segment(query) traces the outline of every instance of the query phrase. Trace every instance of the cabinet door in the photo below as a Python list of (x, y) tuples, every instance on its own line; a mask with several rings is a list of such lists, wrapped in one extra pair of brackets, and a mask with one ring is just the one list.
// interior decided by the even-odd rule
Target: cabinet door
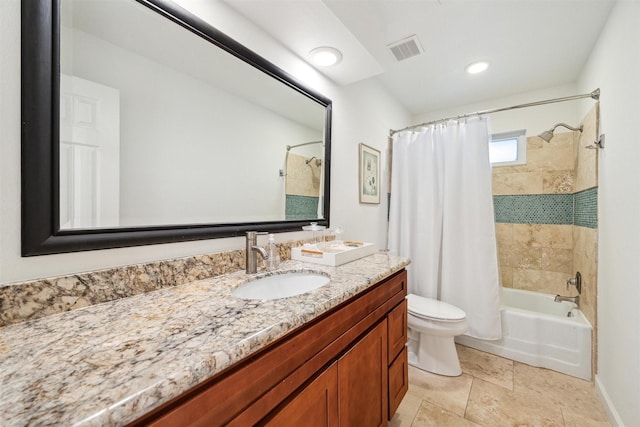
[(328, 427), (338, 426), (338, 374), (337, 363), (334, 363), (311, 383), (272, 418), (262, 425), (274, 427), (283, 426)]
[(376, 426), (386, 426), (388, 410), (387, 399), (387, 323), (385, 319), (366, 335), (345, 354), (338, 362), (339, 407), (340, 427)]
[(403, 349), (407, 342), (407, 301), (405, 300), (391, 311), (388, 316), (388, 344), (389, 348), (388, 359), (390, 364), (394, 360)]
[(408, 357), (407, 348), (403, 346), (403, 350), (391, 364), (388, 371), (389, 393), (388, 399), (389, 405), (389, 419), (392, 418), (408, 390)]

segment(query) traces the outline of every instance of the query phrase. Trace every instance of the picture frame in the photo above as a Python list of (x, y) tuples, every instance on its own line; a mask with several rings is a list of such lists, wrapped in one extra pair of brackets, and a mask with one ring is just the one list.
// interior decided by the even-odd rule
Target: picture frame
[(360, 203), (375, 204), (380, 204), (380, 151), (360, 142), (359, 147), (359, 199)]

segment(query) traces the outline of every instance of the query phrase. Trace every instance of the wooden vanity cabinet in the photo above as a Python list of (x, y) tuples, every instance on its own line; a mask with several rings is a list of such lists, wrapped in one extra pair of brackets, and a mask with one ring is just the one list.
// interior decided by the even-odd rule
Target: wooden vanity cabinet
[(294, 426), (368, 426), (374, 427), (386, 425), (387, 415), (386, 395), (387, 391), (387, 370), (386, 355), (387, 349), (386, 320), (383, 320), (352, 347), (309, 385), (304, 387), (290, 402), (286, 402), (261, 424), (269, 427)]
[(280, 426), (386, 426), (407, 390), (406, 347), (406, 271), (402, 270), (290, 333), (279, 340), (129, 425), (176, 426), (240, 426), (257, 425)]

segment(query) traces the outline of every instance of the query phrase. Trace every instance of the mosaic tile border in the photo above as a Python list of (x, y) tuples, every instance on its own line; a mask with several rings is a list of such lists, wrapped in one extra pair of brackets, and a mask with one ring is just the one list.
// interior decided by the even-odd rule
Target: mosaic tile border
[(493, 196), (495, 217), (496, 223), (573, 225), (597, 229), (597, 186), (574, 194), (513, 195), (507, 195)]
[(579, 226), (596, 229), (598, 220), (597, 215), (597, 186), (574, 194), (574, 225)]
[(287, 220), (298, 220), (313, 219), (317, 218), (319, 198), (317, 197), (294, 195), (287, 194), (285, 200), (285, 216)]
[(495, 218), (496, 222), (505, 223), (534, 224), (573, 224), (573, 195), (569, 194), (546, 194), (544, 195), (520, 195), (494, 196), (494, 204)]

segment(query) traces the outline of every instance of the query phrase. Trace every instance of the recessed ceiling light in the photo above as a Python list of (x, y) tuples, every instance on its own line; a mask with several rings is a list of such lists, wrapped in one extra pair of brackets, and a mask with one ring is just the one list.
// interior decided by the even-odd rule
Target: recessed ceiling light
[(340, 51), (334, 48), (330, 47), (319, 47), (311, 50), (309, 54), (312, 60), (316, 65), (326, 67), (335, 65), (339, 63), (342, 59), (342, 55)]
[(479, 61), (468, 65), (465, 69), (469, 74), (475, 74), (480, 73), (484, 71), (488, 68), (489, 64), (487, 62), (483, 61)]

